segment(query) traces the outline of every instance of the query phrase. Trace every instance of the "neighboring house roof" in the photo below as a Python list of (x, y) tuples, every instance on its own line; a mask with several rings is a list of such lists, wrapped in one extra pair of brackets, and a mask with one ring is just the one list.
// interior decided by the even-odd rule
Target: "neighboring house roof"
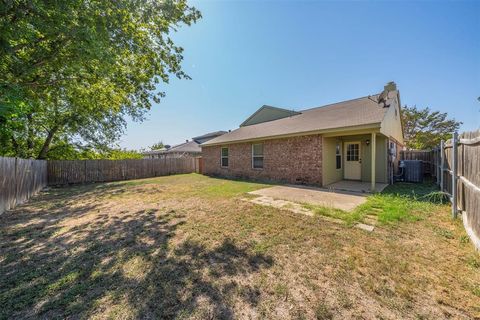
[(277, 120), (283, 118), (299, 114), (299, 112), (294, 111), (281, 108), (274, 107), (272, 106), (264, 105), (254, 113), (241, 124), (239, 127), (252, 125), (269, 121)]
[(199, 153), (201, 152), (201, 148), (197, 142), (193, 140), (177, 145), (173, 146), (167, 150), (167, 153), (184, 153), (182, 152), (194, 153), (198, 152)]
[(196, 141), (192, 140), (171, 147), (167, 149), (165, 148), (160, 149), (156, 150), (146, 151), (141, 154), (147, 155), (158, 154), (179, 153), (201, 153), (201, 147)]
[(228, 132), (226, 131), (217, 131), (209, 133), (200, 136), (194, 137), (193, 136), (192, 140), (199, 142), (197, 143), (202, 143), (224, 134)]
[(209, 133), (196, 137), (192, 138), (192, 140), (173, 146), (169, 148), (164, 148), (156, 150), (146, 151), (141, 154), (145, 155), (159, 154), (178, 153), (201, 153), (200, 143), (208, 141), (214, 138), (222, 135), (228, 132), (225, 131), (217, 131)]
[(389, 107), (384, 107), (384, 103), (377, 103), (380, 94), (364, 97), (300, 111), (295, 115), (284, 118), (252, 125), (244, 126), (209, 141), (203, 144), (205, 146), (233, 142), (237, 142), (295, 134), (308, 133), (331, 130), (335, 129), (371, 125), (380, 125)]

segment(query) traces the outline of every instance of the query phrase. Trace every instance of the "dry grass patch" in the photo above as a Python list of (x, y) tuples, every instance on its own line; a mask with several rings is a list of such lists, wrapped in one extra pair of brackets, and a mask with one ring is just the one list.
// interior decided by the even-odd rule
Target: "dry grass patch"
[(193, 174), (125, 182), (52, 189), (13, 211), (0, 215), (0, 318), (91, 318), (152, 318), (201, 319), (232, 318), (327, 319), (360, 318), (411, 319), (472, 318), (480, 316), (480, 261), (467, 239), (460, 221), (451, 222), (447, 206), (434, 205), (418, 219), (400, 219), (394, 224), (385, 224), (370, 233), (326, 220), (319, 216), (312, 217), (241, 201), (246, 192), (265, 187), (260, 184), (209, 178)]

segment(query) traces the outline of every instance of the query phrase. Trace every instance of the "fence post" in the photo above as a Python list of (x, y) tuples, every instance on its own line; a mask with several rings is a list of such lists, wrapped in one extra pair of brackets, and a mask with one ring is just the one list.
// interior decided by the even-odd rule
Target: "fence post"
[(452, 142), (452, 217), (457, 219), (457, 166), (458, 158), (457, 160), (458, 144), (458, 133), (454, 131)]
[(437, 146), (436, 150), (435, 148), (435, 159), (436, 177), (436, 182), (439, 187), (440, 184), (440, 173), (439, 175), (440, 169), (439, 157), (440, 153), (439, 152), (440, 146)]
[(444, 178), (444, 143), (445, 145), (444, 140), (441, 140), (440, 149), (440, 159), (441, 157), (440, 166), (440, 188), (443, 193), (444, 187), (444, 182), (443, 184)]

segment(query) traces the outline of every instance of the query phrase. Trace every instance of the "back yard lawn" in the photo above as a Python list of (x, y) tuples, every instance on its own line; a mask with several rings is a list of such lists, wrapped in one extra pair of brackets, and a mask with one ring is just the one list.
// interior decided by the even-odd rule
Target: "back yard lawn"
[[(394, 189), (387, 190), (388, 194), (372, 196), (366, 204), (351, 214), (353, 218), (343, 216), (344, 224), (323, 218), (322, 212), (312, 217), (243, 201), (245, 193), (265, 186), (260, 184), (216, 179), (190, 174), (124, 182), (81, 186), (49, 190), (13, 211), (0, 215), (0, 318), (123, 318), (185, 318), (208, 319), (227, 318), (323, 319), (338, 318), (427, 319), (480, 317), (480, 258), (469, 243), (460, 221), (451, 222), (449, 206), (431, 204), (417, 197), (401, 198)], [(373, 234), (351, 227), (351, 223), (373, 215), (377, 216), (379, 223)]]

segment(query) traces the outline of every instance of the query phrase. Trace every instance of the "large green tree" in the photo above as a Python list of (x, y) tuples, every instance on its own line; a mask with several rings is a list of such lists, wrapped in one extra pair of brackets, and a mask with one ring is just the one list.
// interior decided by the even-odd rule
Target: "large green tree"
[(415, 106), (411, 107), (405, 106), (402, 110), (402, 117), (404, 136), (407, 149), (431, 149), (439, 145), (440, 141), (450, 139), (454, 131), (457, 131), (462, 123), (448, 118), (448, 114), (437, 111), (433, 111), (429, 108), (420, 109)]
[(168, 83), (170, 77), (188, 78), (181, 67), (183, 49), (175, 45), (170, 34), (183, 24), (189, 25), (200, 18), (200, 13), (183, 0), (118, 0), (114, 1), (94, 0), (0, 0), (0, 154), (30, 157), (47, 158), (52, 145), (86, 144), (95, 149), (101, 149), (112, 145), (123, 131), (127, 115), (135, 120), (141, 120), (154, 102), (158, 102), (164, 94), (158, 87), (163, 83)]

